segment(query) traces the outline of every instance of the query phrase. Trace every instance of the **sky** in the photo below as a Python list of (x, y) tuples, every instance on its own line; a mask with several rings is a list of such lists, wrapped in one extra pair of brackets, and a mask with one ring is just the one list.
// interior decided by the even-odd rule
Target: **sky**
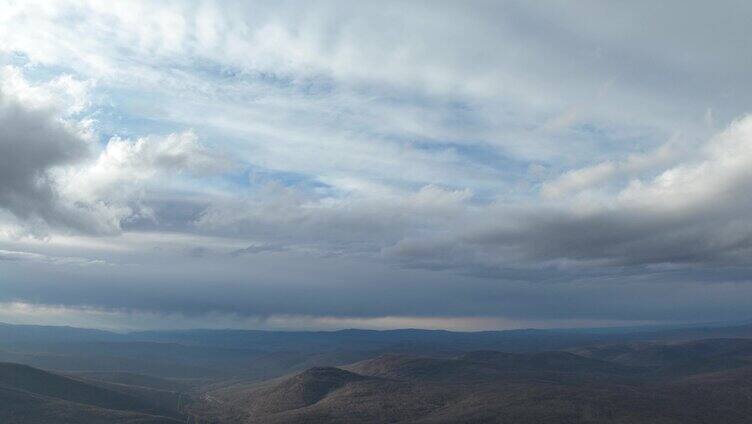
[(748, 2), (460, 1), (30, 1), (0, 0), (0, 322), (62, 324), (123, 330), (157, 328), (258, 328), (262, 329), (435, 328), (458, 330), (607, 326), (746, 320), (752, 318), (752, 89), (752, 6)]

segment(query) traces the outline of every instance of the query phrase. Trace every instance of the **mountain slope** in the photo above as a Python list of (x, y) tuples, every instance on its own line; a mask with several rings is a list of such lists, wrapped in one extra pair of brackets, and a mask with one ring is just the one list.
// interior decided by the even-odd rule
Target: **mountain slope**
[(160, 410), (146, 400), (120, 392), (88, 384), (84, 382), (47, 372), (23, 365), (8, 363), (0, 363), (0, 412), (1, 422), (47, 423), (68, 422), (177, 422), (161, 414), (171, 412)]
[(547, 352), (523, 354), (489, 351), (473, 351), (452, 359), (417, 357), (403, 355), (385, 355), (342, 367), (348, 370), (364, 375), (402, 380), (417, 381), (428, 383), (487, 384), (497, 381), (522, 380), (530, 378), (543, 378), (553, 381), (571, 380), (574, 375), (579, 379), (599, 379), (605, 376), (614, 380), (635, 377), (641, 370), (636, 368), (585, 357), (566, 352)]
[(7, 424), (107, 424), (173, 424), (183, 422), (170, 418), (129, 411), (112, 410), (88, 405), (51, 398), (22, 391), (0, 387), (0, 422)]
[(325, 367), (313, 368), (291, 377), (283, 379), (275, 384), (262, 386), (245, 394), (249, 402), (247, 406), (248, 410), (255, 414), (261, 413), (266, 414), (279, 412), (306, 407), (319, 401), (334, 391), (348, 384), (368, 379), (366, 377), (337, 368)]
[[(211, 406), (196, 414), (229, 423), (454, 423), (458, 422), (530, 424), (535, 423), (560, 424), (713, 424), (721, 422), (729, 424), (748, 424), (752, 411), (752, 366), (735, 368), (713, 373), (695, 372), (688, 376), (665, 373), (661, 369), (632, 367), (564, 352), (520, 354), (478, 350), (452, 359), (418, 357), (403, 355), (385, 355), (346, 366), (344, 370), (317, 368), (292, 376), (250, 385), (237, 384), (208, 394)], [(684, 358), (704, 357), (707, 361), (719, 360), (723, 364), (726, 357), (745, 357), (747, 341), (711, 340), (672, 345), (670, 358), (682, 365)]]
[(407, 419), (415, 419), (438, 407), (442, 401), (442, 393), (427, 387), (420, 387), (406, 382), (360, 375), (341, 369), (329, 367), (311, 368), (298, 374), (248, 386), (238, 386), (216, 391), (207, 395), (203, 410), (195, 411), (199, 416), (208, 416), (221, 422), (272, 423), (389, 422)]
[(630, 366), (649, 367), (657, 369), (664, 373), (687, 375), (695, 373), (717, 371), (742, 367), (752, 365), (752, 339), (706, 339), (679, 343), (638, 343), (589, 347), (575, 350), (578, 354), (619, 364)]

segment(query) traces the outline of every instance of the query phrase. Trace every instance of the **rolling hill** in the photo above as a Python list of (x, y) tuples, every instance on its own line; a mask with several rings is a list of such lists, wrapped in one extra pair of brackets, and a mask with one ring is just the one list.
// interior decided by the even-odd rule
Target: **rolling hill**
[[(678, 424), (747, 423), (751, 413), (752, 367), (742, 366), (717, 373), (696, 372), (678, 377), (651, 366), (631, 366), (565, 352), (550, 352), (523, 354), (488, 351), (475, 351), (452, 358), (433, 358), (402, 355), (385, 355), (338, 368), (313, 368), (304, 372), (260, 383), (235, 384), (209, 392), (204, 402), (195, 405), (195, 414), (222, 422), (265, 423), (376, 423), (385, 422), (408, 423), (453, 423), (457, 422), (498, 423), (592, 423), (673, 423)], [(670, 345), (676, 352), (675, 361), (704, 352), (738, 352), (744, 341), (711, 340)], [(675, 363), (665, 363), (663, 367), (673, 367)]]
[(1, 422), (180, 422), (200, 423), (442, 423), (467, 422), (600, 424), (605, 423), (748, 423), (752, 412), (752, 342), (749, 324), (724, 327), (696, 327), (667, 329), (571, 330), (527, 330), (471, 333), (415, 330), (376, 331), (358, 330), (307, 332), (276, 332), (233, 330), (195, 330), (120, 334), (60, 327), (62, 336), (47, 338), (57, 327), (1, 326), (0, 361), (24, 363), (54, 372), (13, 364), (0, 364)]
[(148, 399), (139, 395), (93, 385), (83, 381), (51, 373), (23, 365), (10, 363), (0, 363), (0, 416), (3, 422), (34, 423), (47, 423), (116, 422), (161, 423), (178, 422), (182, 416), (173, 410), (160, 408)]

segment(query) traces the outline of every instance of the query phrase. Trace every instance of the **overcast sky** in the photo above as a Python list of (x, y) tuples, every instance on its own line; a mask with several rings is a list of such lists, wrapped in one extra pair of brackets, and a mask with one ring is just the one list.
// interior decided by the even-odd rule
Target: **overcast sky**
[(117, 329), (209, 327), (304, 329), (421, 327), (476, 330), (530, 327), (564, 327), (752, 319), (752, 106), (752, 7), (748, 2), (460, 1), (173, 1), (0, 1), (0, 321), (74, 325)]

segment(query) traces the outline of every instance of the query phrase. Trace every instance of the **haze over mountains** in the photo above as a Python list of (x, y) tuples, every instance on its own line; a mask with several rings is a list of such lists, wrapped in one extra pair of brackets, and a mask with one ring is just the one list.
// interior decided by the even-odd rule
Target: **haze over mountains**
[(468, 333), (424, 330), (301, 332), (279, 332), (230, 330), (149, 331), (124, 334), (67, 327), (20, 326), (5, 324), (0, 328), (0, 372), (1, 420), (12, 423), (226, 423), (453, 423), (457, 422), (496, 423), (748, 423), (752, 413), (752, 331), (750, 324), (696, 326), (676, 328), (561, 330), (526, 330)]

